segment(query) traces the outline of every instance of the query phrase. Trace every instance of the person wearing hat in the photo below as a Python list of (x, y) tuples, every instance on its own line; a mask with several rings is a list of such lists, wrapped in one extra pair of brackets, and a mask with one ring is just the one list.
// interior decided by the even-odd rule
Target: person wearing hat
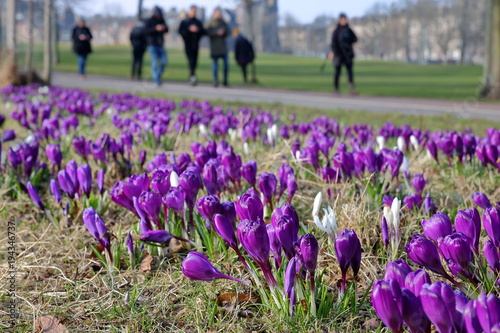
[(162, 10), (157, 5), (152, 9), (152, 14), (150, 18), (146, 20), (145, 25), (146, 38), (151, 59), (151, 69), (153, 80), (157, 86), (162, 85), (161, 77), (165, 68), (167, 65), (167, 55), (164, 46), (164, 36), (169, 30), (163, 16)]
[(131, 74), (131, 79), (137, 78), (135, 79), (142, 80), (142, 68), (143, 58), (144, 54), (147, 49), (147, 40), (145, 30), (144, 22), (139, 21), (134, 27), (131, 31), (129, 38), (132, 46), (132, 51), (133, 58)]
[(79, 18), (76, 25), (72, 31), (73, 51), (77, 54), (78, 64), (78, 68), (79, 74), (82, 79), (85, 79), (85, 70), (87, 59), (87, 57), (92, 51), (90, 40), (92, 39), (92, 35), (83, 18)]
[(246, 83), (248, 82), (247, 77), (247, 66), (253, 62), (255, 58), (255, 54), (253, 46), (251, 42), (245, 37), (240, 33), (238, 28), (234, 28), (233, 33), (235, 40), (235, 59), (238, 64), (242, 70), (244, 82)]
[(213, 13), (211, 20), (207, 24), (205, 28), (210, 40), (210, 52), (213, 63), (212, 67), (213, 77), (213, 84), (215, 88), (219, 85), (218, 76), (218, 67), (219, 59), (222, 59), (224, 68), (223, 71), (223, 85), (227, 87), (228, 85), (228, 72), (229, 68), (228, 61), (228, 52), (226, 40), (230, 31), (227, 23), (223, 20), (221, 8), (216, 8)]
[(331, 51), (328, 56), (333, 60), (333, 64), (335, 68), (334, 81), (334, 91), (336, 94), (340, 94), (339, 85), (339, 80), (342, 66), (346, 67), (348, 75), (349, 85), (351, 95), (356, 95), (357, 93), (354, 85), (353, 70), (353, 62), (355, 55), (354, 56), (353, 44), (357, 42), (357, 37), (350, 27), (348, 23), (346, 14), (342, 13), (339, 17), (339, 21), (337, 26), (332, 35), (331, 44)]
[(197, 6), (191, 6), (187, 16), (181, 23), (179, 27), (179, 33), (182, 37), (184, 41), (185, 48), (185, 52), (188, 60), (189, 66), (190, 76), (189, 81), (192, 86), (197, 85), (196, 69), (198, 61), (199, 48), (199, 44), (200, 40), (206, 33), (202, 23), (196, 16), (197, 14)]

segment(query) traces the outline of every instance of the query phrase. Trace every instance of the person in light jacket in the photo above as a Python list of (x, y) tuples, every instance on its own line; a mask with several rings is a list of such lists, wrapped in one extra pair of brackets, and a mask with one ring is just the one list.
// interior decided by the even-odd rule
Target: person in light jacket
[(223, 85), (227, 87), (228, 85), (228, 73), (229, 69), (228, 58), (228, 50), (226, 40), (229, 33), (229, 27), (222, 17), (222, 12), (220, 8), (214, 10), (211, 20), (207, 24), (205, 29), (210, 40), (210, 52), (213, 63), (212, 67), (213, 77), (213, 83), (216, 88), (219, 84), (218, 75), (218, 63), (221, 58), (223, 62)]

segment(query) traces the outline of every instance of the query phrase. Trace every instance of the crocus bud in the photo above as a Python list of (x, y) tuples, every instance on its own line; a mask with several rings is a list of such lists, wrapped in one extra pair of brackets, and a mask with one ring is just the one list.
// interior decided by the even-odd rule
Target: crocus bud
[(436, 242), (441, 238), (451, 234), (452, 230), (452, 224), (450, 219), (445, 213), (439, 212), (431, 217), (429, 220), (422, 220), (422, 225), (425, 236), (432, 240)]
[(438, 247), (439, 251), (443, 257), (445, 259), (452, 274), (458, 277), (463, 276), (470, 278), (469, 266), (473, 258), (473, 254), (467, 238), (461, 233), (456, 232), (440, 239)]
[(159, 224), (159, 217), (161, 209), (162, 203), (162, 196), (155, 192), (146, 191), (142, 191), (141, 195), (139, 197), (139, 204), (142, 209), (148, 214), (149, 218), (153, 220), (157, 224)]
[(214, 229), (220, 237), (226, 241), (231, 248), (236, 249), (237, 247), (237, 242), (235, 234), (233, 225), (224, 215), (218, 214), (214, 214), (212, 220), (212, 224)]
[(388, 263), (386, 267), (385, 273), (384, 280), (395, 279), (398, 283), (400, 286), (404, 286), (406, 277), (412, 271), (410, 267), (408, 265), (403, 259), (398, 259), (400, 260), (393, 261)]
[(295, 257), (289, 261), (285, 272), (284, 285), (284, 293), (286, 297), (290, 300), (290, 302), (293, 306), (295, 302), (294, 291), (294, 284), (296, 279), (297, 273), (297, 258)]
[(170, 179), (169, 174), (170, 173), (159, 170), (158, 170), (153, 173), (151, 181), (151, 188), (156, 192), (163, 196), (163, 195), (167, 194), (170, 188)]
[(132, 175), (129, 179), (128, 181), (142, 190), (140, 191), (148, 191), (150, 187), (150, 181), (149, 177), (147, 173), (141, 173), (143, 174), (136, 175)]
[(484, 193), (480, 192), (474, 192), (472, 195), (472, 197), (474, 204), (484, 209), (487, 209), (492, 207), (491, 203), (487, 196)]
[(102, 219), (92, 207), (89, 207), (84, 210), (83, 215), (84, 224), (93, 237), (97, 239), (101, 244), (105, 248), (109, 250), (110, 246), (110, 239), (108, 234), (107, 229)]
[(355, 278), (358, 273), (360, 267), (361, 261), (361, 252), (362, 254), (361, 244), (354, 230), (349, 230), (345, 229), (336, 237), (335, 248), (337, 257), (340, 268), (342, 273), (343, 281), (344, 283), (348, 268), (352, 267)]
[(382, 238), (383, 242), (386, 247), (389, 245), (389, 236), (387, 220), (385, 216), (382, 216), (381, 229)]
[(243, 247), (247, 252), (257, 263), (262, 264), (268, 263), (270, 248), (269, 238), (267, 232), (265, 224), (260, 220), (256, 221), (248, 220), (242, 220), (238, 225), (237, 229), (238, 237)]
[(471, 209), (467, 209), (458, 211), (455, 217), (455, 225), (456, 231), (463, 233), (467, 237), (472, 248), (477, 254), (479, 247), (479, 239), (481, 231), (481, 220), (478, 212), (476, 208)]
[(255, 187), (256, 182), (257, 170), (257, 165), (256, 161), (249, 161), (241, 167), (241, 174), (246, 181), (253, 187)]
[(402, 300), (402, 318), (404, 322), (411, 332), (430, 332), (430, 322), (427, 317), (422, 307), (420, 299), (416, 296), (408, 289), (403, 287), (401, 288)]
[(455, 322), (455, 315), (454, 317), (456, 303), (455, 302), (455, 295), (450, 285), (439, 281), (431, 285), (427, 284), (423, 286), (420, 296), (421, 303), (425, 313), (430, 320), (436, 327), (439, 332), (455, 332), (456, 323)]
[(219, 163), (216, 159), (211, 159), (203, 166), (202, 174), (203, 182), (207, 191), (208, 195), (217, 195), (220, 188), (220, 184), (218, 184), (218, 176), (217, 167)]
[(82, 165), (78, 167), (77, 172), (77, 177), (80, 187), (82, 191), (87, 197), (87, 199), (90, 195), (92, 183), (92, 173), (90, 167), (87, 165)]
[(186, 170), (180, 175), (179, 180), (179, 185), (184, 189), (185, 195), (185, 199), (187, 207), (191, 210), (193, 209), (195, 203), (196, 197), (199, 191), (202, 187), (202, 181), (199, 172), (195, 172), (190, 170)]
[(167, 243), (173, 238), (177, 239), (181, 241), (187, 241), (187, 240), (174, 236), (167, 231), (165, 230), (149, 230), (151, 231), (144, 232), (139, 236), (140, 240), (146, 242)]
[(146, 160), (147, 154), (145, 150), (144, 149), (139, 152), (139, 164), (141, 168), (142, 168)]
[(65, 170), (60, 170), (58, 173), (58, 181), (61, 188), (69, 197), (73, 199), (75, 195), (76, 191), (75, 185)]
[(139, 187), (129, 182), (123, 181), (118, 181), (115, 185), (111, 191), (110, 194), (112, 201), (121, 206), (131, 211), (131, 212), (135, 212), (133, 201), (133, 197), (139, 197), (142, 191)]
[(275, 264), (277, 269), (281, 266), (282, 256), (281, 252), (282, 248), (282, 246), (275, 232), (275, 230), (272, 224), (267, 224), (266, 227), (270, 244), (270, 250), (273, 255), (275, 260)]
[(271, 203), (273, 197), (276, 192), (277, 180), (274, 174), (270, 173), (261, 173), (259, 177), (258, 183), (259, 189), (263, 195), (264, 197), (264, 204)]
[(131, 233), (129, 232), (126, 239), (126, 245), (130, 254), (132, 255), (136, 252), (135, 251), (134, 245)]
[(295, 256), (294, 245), (298, 238), (298, 225), (289, 216), (285, 215), (281, 215), (273, 220), (273, 224), (276, 235), (282, 245), (288, 260)]
[(412, 210), (420, 208), (422, 204), (422, 199), (420, 195), (421, 194), (415, 193), (414, 194), (408, 195), (404, 198), (403, 202), (406, 207), (410, 210)]
[(295, 176), (293, 174), (289, 174), (287, 178), (287, 183), (286, 183), (288, 194), (288, 203), (292, 203), (291, 202), (295, 194), (298, 187)]
[(100, 169), (97, 174), (97, 185), (100, 193), (103, 194), (104, 192), (105, 173), (105, 171), (104, 169)]
[(184, 191), (182, 187), (171, 187), (168, 193), (164, 196), (163, 196), (162, 200), (165, 206), (171, 209), (180, 214), (184, 211), (184, 206), (185, 196)]
[(308, 234), (301, 236), (297, 242), (297, 248), (299, 255), (301, 261), (305, 269), (313, 276), (317, 265), (317, 261), (319, 252), (319, 245), (315, 237), (311, 234)]
[(221, 214), (225, 216), (229, 222), (233, 225), (236, 223), (236, 212), (234, 203), (232, 201), (228, 201), (221, 204), (222, 208), (222, 212)]
[(212, 217), (216, 214), (221, 214), (222, 212), (222, 206), (219, 200), (216, 196), (210, 195), (212, 196), (207, 196), (199, 198), (196, 203), (196, 206), (200, 214), (207, 220), (212, 221)]
[(393, 280), (387, 281), (379, 280), (374, 283), (372, 290), (372, 303), (378, 316), (386, 326), (394, 332), (402, 332), (403, 318), (402, 319), (401, 306), (402, 298), (401, 289), (397, 281)]
[(500, 247), (500, 207), (493, 207), (485, 210), (483, 214), (483, 224), (487, 234), (492, 241), (496, 247)]
[(491, 240), (487, 240), (484, 244), (483, 246), (483, 250), (485, 258), (488, 264), (492, 270), (496, 273), (500, 272), (500, 260), (498, 251)]
[(46, 147), (46, 154), (51, 163), (59, 168), (61, 167), (62, 158), (63, 158), (60, 148), (61, 147), (57, 144), (48, 144)]
[(429, 274), (424, 270), (420, 269), (416, 270), (416, 271), (408, 273), (408, 274), (405, 279), (405, 285), (404, 283), (405, 288), (409, 289), (414, 295), (418, 297), (420, 294), (423, 285), (426, 284), (431, 284), (431, 280)]
[(62, 197), (59, 185), (57, 181), (51, 178), (50, 185), (51, 192), (54, 198), (57, 203), (60, 203)]
[(170, 186), (173, 187), (178, 187), (179, 185), (179, 178), (178, 174), (174, 171), (173, 170), (170, 174)]
[(3, 132), (1, 141), (0, 142), (6, 142), (14, 140), (16, 137), (15, 131), (12, 129), (8, 129)]
[(195, 251), (191, 251), (193, 252), (189, 252), (185, 259), (183, 260), (181, 269), (183, 274), (190, 279), (194, 280), (203, 281), (212, 281), (216, 279), (227, 279), (237, 281), (245, 284), (249, 284), (248, 283), (240, 279), (229, 276), (224, 274), (212, 265), (207, 257), (200, 253)]
[(484, 332), (479, 321), (476, 310), (476, 305), (477, 301), (476, 300), (473, 300), (469, 301), (465, 308), (464, 314), (463, 314), (465, 325), (466, 331), (469, 333), (480, 333)]
[(421, 235), (415, 234), (410, 242), (411, 243), (406, 244), (405, 249), (410, 259), (416, 263), (438, 274), (447, 275), (441, 263), (438, 251), (434, 243), (425, 237)]
[(30, 181), (28, 181), (27, 185), (27, 189), (30, 196), (35, 205), (42, 210), (45, 208), (37, 191)]
[(436, 205), (429, 193), (428, 193), (425, 198), (424, 201), (424, 210), (427, 215), (431, 215), (436, 213), (437, 209)]
[(476, 311), (478, 319), (482, 327), (485, 332), (493, 332), (492, 329), (496, 324), (500, 323), (500, 299), (493, 294), (487, 295), (485, 293), (481, 293), (478, 297), (476, 301)]
[(237, 200), (235, 204), (236, 212), (241, 221), (242, 220), (247, 219), (255, 221), (263, 219), (263, 205), (261, 201), (256, 192), (252, 189), (250, 189)]
[(73, 160), (71, 160), (66, 164), (66, 168), (65, 169), (67, 174), (70, 178), (75, 188), (75, 191), (78, 191), (79, 187), (79, 183), (77, 175), (77, 171), (78, 167), (77, 163)]

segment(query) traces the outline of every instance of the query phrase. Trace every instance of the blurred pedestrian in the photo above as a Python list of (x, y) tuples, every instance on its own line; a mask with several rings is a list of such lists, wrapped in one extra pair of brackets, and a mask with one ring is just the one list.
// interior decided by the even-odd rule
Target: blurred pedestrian
[(146, 35), (148, 47), (151, 59), (151, 73), (154, 81), (157, 86), (160, 86), (162, 82), (161, 79), (163, 72), (167, 65), (167, 54), (164, 45), (164, 36), (169, 30), (163, 16), (162, 10), (156, 5), (152, 10), (152, 14), (150, 18), (146, 20), (145, 25)]
[(348, 75), (350, 93), (353, 95), (357, 94), (354, 84), (353, 71), (353, 62), (355, 55), (354, 56), (353, 44), (357, 42), (357, 37), (350, 27), (348, 23), (346, 14), (342, 13), (339, 17), (339, 21), (337, 26), (332, 35), (331, 46), (331, 50), (329, 57), (333, 60), (333, 64), (335, 68), (334, 81), (334, 91), (336, 94), (340, 94), (339, 85), (339, 80), (342, 66), (346, 67)]
[(229, 33), (229, 27), (222, 17), (222, 12), (220, 8), (216, 8), (213, 13), (211, 20), (206, 24), (206, 31), (210, 39), (210, 47), (211, 57), (213, 61), (212, 69), (213, 75), (213, 84), (215, 88), (219, 85), (218, 74), (218, 67), (219, 59), (222, 59), (223, 63), (223, 84), (226, 88), (228, 85), (228, 72), (229, 68), (228, 59), (228, 52), (226, 40)]
[(73, 51), (77, 54), (78, 64), (78, 71), (81, 78), (85, 80), (86, 75), (85, 69), (86, 65), (87, 57), (92, 51), (90, 40), (92, 39), (92, 35), (83, 18), (79, 18), (76, 25), (72, 31)]
[(206, 32), (201, 21), (196, 17), (197, 13), (197, 7), (193, 5), (190, 8), (187, 16), (181, 23), (179, 29), (179, 33), (182, 37), (184, 41), (185, 48), (185, 52), (188, 60), (189, 66), (190, 76), (189, 81), (192, 86), (197, 84), (196, 70), (197, 66), (199, 50), (199, 44), (200, 40)]
[(147, 48), (147, 41), (145, 27), (144, 22), (139, 21), (134, 27), (131, 31), (130, 36), (130, 40), (132, 47), (132, 52), (133, 58), (131, 74), (131, 79), (135, 79), (142, 80), (142, 67), (144, 54)]
[(248, 82), (247, 77), (247, 66), (253, 62), (255, 58), (255, 54), (253, 46), (251, 42), (245, 37), (240, 33), (238, 28), (233, 29), (233, 35), (235, 38), (235, 57), (236, 61), (242, 70), (244, 82), (246, 83)]

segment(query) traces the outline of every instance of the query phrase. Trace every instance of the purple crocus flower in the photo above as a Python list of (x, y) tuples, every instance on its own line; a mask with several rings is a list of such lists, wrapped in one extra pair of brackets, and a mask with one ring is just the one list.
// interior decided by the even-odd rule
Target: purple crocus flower
[(257, 170), (257, 165), (256, 161), (249, 161), (241, 167), (241, 174), (246, 181), (253, 187), (255, 187), (256, 182)]
[(290, 259), (295, 256), (294, 245), (298, 238), (298, 226), (288, 215), (282, 215), (272, 220), (275, 234), (282, 246), (288, 259)]
[(447, 274), (442, 266), (438, 251), (434, 243), (425, 237), (421, 235), (415, 234), (410, 242), (411, 243), (406, 244), (405, 249), (408, 255), (408, 257), (416, 263), (438, 274), (446, 276)]
[(165, 230), (152, 230), (145, 232), (141, 233), (139, 237), (141, 241), (146, 242), (165, 243), (169, 243), (172, 238), (173, 238), (177, 239), (181, 241), (188, 242), (188, 240), (174, 236), (167, 231)]
[(420, 195), (421, 194), (415, 193), (414, 194), (408, 195), (403, 199), (403, 204), (410, 210), (419, 209), (422, 205), (422, 199)]
[(463, 314), (465, 325), (466, 331), (469, 333), (482, 333), (483, 331), (477, 315), (476, 306), (477, 301), (476, 300), (472, 300), (467, 303)]
[(422, 224), (424, 235), (430, 239), (436, 242), (441, 238), (446, 236), (452, 233), (452, 225), (451, 221), (445, 213), (439, 212), (434, 215), (428, 220), (422, 220), (421, 224)]
[(235, 204), (236, 212), (241, 221), (246, 219), (255, 221), (263, 219), (263, 205), (260, 199), (257, 194), (253, 189), (249, 189), (246, 193), (239, 197)]
[(57, 181), (53, 179), (51, 179), (50, 184), (50, 189), (53, 196), (56, 202), (56, 203), (60, 203), (62, 199), (61, 191), (59, 185)]
[(218, 182), (218, 176), (217, 167), (220, 163), (215, 159), (210, 159), (204, 166), (202, 172), (203, 182), (207, 191), (208, 195), (215, 195), (219, 192), (220, 186)]
[(194, 280), (203, 281), (212, 281), (216, 279), (227, 279), (237, 281), (248, 285), (248, 282), (224, 274), (212, 265), (207, 257), (200, 253), (195, 251), (191, 251), (193, 252), (189, 252), (185, 259), (183, 260), (181, 269), (183, 274), (190, 279)]
[(478, 253), (479, 247), (479, 241), (481, 230), (481, 221), (479, 213), (476, 208), (471, 209), (467, 209), (458, 211), (455, 217), (455, 227), (457, 232), (461, 232), (467, 237), (472, 248), (474, 252)]
[(486, 332), (495, 332), (491, 329), (500, 322), (500, 299), (493, 294), (487, 295), (485, 293), (481, 293), (478, 297), (476, 301), (476, 310), (477, 316), (482, 328)]
[(59, 168), (61, 167), (61, 165), (63, 157), (60, 148), (61, 147), (57, 144), (48, 144), (46, 147), (46, 153), (47, 157), (51, 163)]
[(275, 262), (276, 268), (279, 269), (281, 265), (282, 259), (282, 246), (275, 232), (275, 230), (273, 224), (267, 224), (266, 227), (270, 244), (270, 250), (273, 255)]
[(294, 286), (297, 274), (297, 267), (298, 261), (296, 257), (294, 257), (289, 261), (285, 272), (284, 285), (284, 294), (288, 299), (289, 300), (292, 307), (292, 309), (295, 304), (295, 297)]
[(223, 215), (227, 218), (230, 223), (234, 225), (236, 222), (237, 217), (234, 203), (232, 201), (222, 202), (222, 212), (221, 214)]
[(184, 189), (185, 197), (185, 201), (187, 206), (190, 211), (192, 210), (195, 204), (196, 197), (199, 191), (202, 187), (202, 181), (199, 172), (195, 172), (190, 170), (185, 170), (179, 177), (179, 185)]
[(238, 238), (246, 252), (259, 264), (270, 287), (273, 287), (277, 285), (276, 281), (271, 271), (271, 267), (269, 261), (270, 243), (265, 224), (260, 220), (256, 221), (244, 220), (239, 223), (237, 228)]
[(74, 184), (72, 180), (67, 173), (65, 169), (58, 171), (58, 181), (61, 188), (69, 197), (73, 199), (75, 197), (76, 189)]
[(45, 208), (37, 191), (30, 181), (28, 181), (27, 185), (27, 189), (30, 196), (35, 205), (42, 210), (46, 209)]
[(80, 187), (81, 191), (89, 198), (91, 190), (92, 182), (92, 173), (90, 167), (87, 165), (82, 165), (78, 167), (77, 172), (77, 177)]
[(429, 193), (428, 193), (425, 198), (424, 201), (424, 210), (427, 215), (431, 215), (436, 213), (437, 209), (436, 205)]
[(409, 289), (414, 295), (418, 297), (419, 296), (421, 291), (424, 284), (431, 284), (431, 280), (429, 275), (425, 270), (419, 269), (418, 270), (408, 273), (405, 279), (405, 283), (404, 284), (405, 288)]
[(341, 271), (342, 275), (342, 279), (341, 294), (345, 290), (346, 276), (348, 268), (352, 266), (354, 278), (356, 277), (360, 268), (361, 262), (361, 257), (362, 251), (361, 244), (354, 230), (350, 230), (344, 229), (337, 237), (335, 243), (335, 248), (338, 261)]
[(402, 259), (398, 259), (398, 260), (390, 262), (387, 264), (385, 272), (384, 280), (395, 279), (401, 287), (405, 285), (405, 280), (407, 275), (412, 272), (412, 271), (408, 264)]
[(423, 191), (424, 188), (427, 182), (427, 180), (425, 180), (423, 174), (415, 174), (412, 180), (412, 186), (414, 187), (418, 194), (422, 195)]
[(388, 281), (379, 280), (374, 283), (372, 290), (372, 303), (378, 316), (386, 326), (394, 332), (399, 333), (403, 332), (402, 328), (403, 324), (401, 309), (402, 296), (401, 289), (397, 281), (392, 279)]
[(147, 153), (143, 148), (139, 153), (139, 164), (141, 168), (144, 166), (147, 156)]
[(105, 173), (105, 171), (104, 169), (100, 169), (97, 174), (97, 185), (100, 193), (103, 194), (104, 192)]
[(401, 288), (402, 300), (401, 304), (402, 308), (402, 317), (403, 321), (412, 333), (415, 332), (430, 332), (430, 322), (427, 317), (424, 311), (420, 300), (413, 292), (408, 289), (403, 287)]
[(162, 200), (165, 206), (171, 209), (180, 214), (184, 211), (185, 194), (183, 189), (180, 185), (179, 187), (174, 187), (170, 188), (169, 192), (164, 196), (163, 196)]
[(384, 244), (386, 248), (388, 246), (390, 241), (389, 236), (388, 226), (386, 217), (382, 215), (381, 230), (383, 244)]
[(156, 192), (148, 191), (142, 191), (142, 192), (138, 199), (139, 204), (142, 209), (147, 213), (148, 217), (152, 220), (159, 226), (160, 222), (159, 218), (161, 210), (162, 204), (162, 196)]
[(470, 245), (466, 236), (461, 233), (455, 232), (440, 239), (438, 247), (439, 251), (443, 257), (445, 259), (452, 274), (458, 277), (463, 276), (470, 279), (471, 275), (469, 270), (469, 266), (473, 258), (473, 254)]
[(431, 285), (427, 284), (423, 286), (420, 294), (420, 298), (424, 311), (427, 316), (440, 332), (455, 332), (456, 326), (461, 327), (462, 323), (455, 322), (455, 306), (456, 308), (455, 294), (451, 286), (443, 282), (439, 281)]
[(273, 197), (276, 192), (277, 180), (274, 174), (270, 173), (261, 173), (259, 177), (258, 184), (259, 189), (263, 195), (264, 197), (264, 204), (268, 204), (269, 202), (272, 206), (272, 201)]
[(161, 170), (157, 170), (152, 174), (151, 184), (150, 184), (152, 189), (156, 192), (163, 196), (163, 195), (167, 194), (171, 186), (170, 185), (170, 174), (169, 172), (165, 172)]
[(288, 203), (292, 203), (291, 202), (295, 194), (298, 187), (298, 185), (295, 178), (295, 175), (291, 174), (289, 174), (287, 180), (286, 187), (287, 185), (288, 197)]
[(304, 267), (309, 273), (312, 278), (316, 269), (318, 256), (319, 252), (319, 245), (315, 237), (311, 234), (307, 234), (302, 236), (298, 239), (296, 248), (301, 262)]
[(126, 239), (126, 245), (130, 254), (133, 255), (134, 255), (135, 251), (134, 245), (131, 233), (129, 232)]
[(472, 197), (474, 204), (484, 209), (487, 209), (492, 207), (492, 205), (490, 201), (486, 195), (484, 193), (480, 192), (474, 192), (472, 195)]
[(492, 270), (496, 273), (500, 272), (500, 259), (498, 251), (491, 240), (487, 240), (484, 244), (483, 246), (483, 250), (484, 256), (488, 264)]
[(212, 224), (214, 229), (220, 237), (226, 241), (231, 248), (237, 249), (237, 241), (234, 230), (233, 224), (223, 215), (217, 213), (213, 215), (212, 221), (213, 220)]
[(121, 206), (135, 213), (136, 211), (133, 202), (133, 197), (139, 197), (142, 191), (141, 188), (129, 182), (123, 181), (119, 181), (114, 186), (110, 193), (112, 201)]
[(107, 229), (102, 219), (92, 207), (89, 207), (84, 210), (83, 215), (84, 224), (93, 237), (97, 239), (103, 247), (107, 250), (110, 257), (112, 259), (110, 248), (111, 244)]
[(129, 179), (128, 181), (139, 188), (140, 188), (141, 191), (148, 191), (150, 187), (150, 179), (147, 173), (141, 173), (143, 174), (136, 175), (132, 175)]
[(199, 198), (196, 203), (196, 206), (199, 212), (202, 216), (204, 218), (207, 220), (212, 221), (212, 217), (216, 214), (222, 214), (222, 209), (223, 209), (221, 204), (216, 196), (210, 195), (211, 196), (207, 196)]
[(492, 241), (496, 247), (500, 247), (500, 207), (493, 207), (485, 210), (483, 214), (483, 224), (487, 234)]
[(0, 142), (8, 142), (14, 140), (16, 137), (15, 131), (12, 129), (7, 129), (3, 132), (2, 137), (2, 138)]

